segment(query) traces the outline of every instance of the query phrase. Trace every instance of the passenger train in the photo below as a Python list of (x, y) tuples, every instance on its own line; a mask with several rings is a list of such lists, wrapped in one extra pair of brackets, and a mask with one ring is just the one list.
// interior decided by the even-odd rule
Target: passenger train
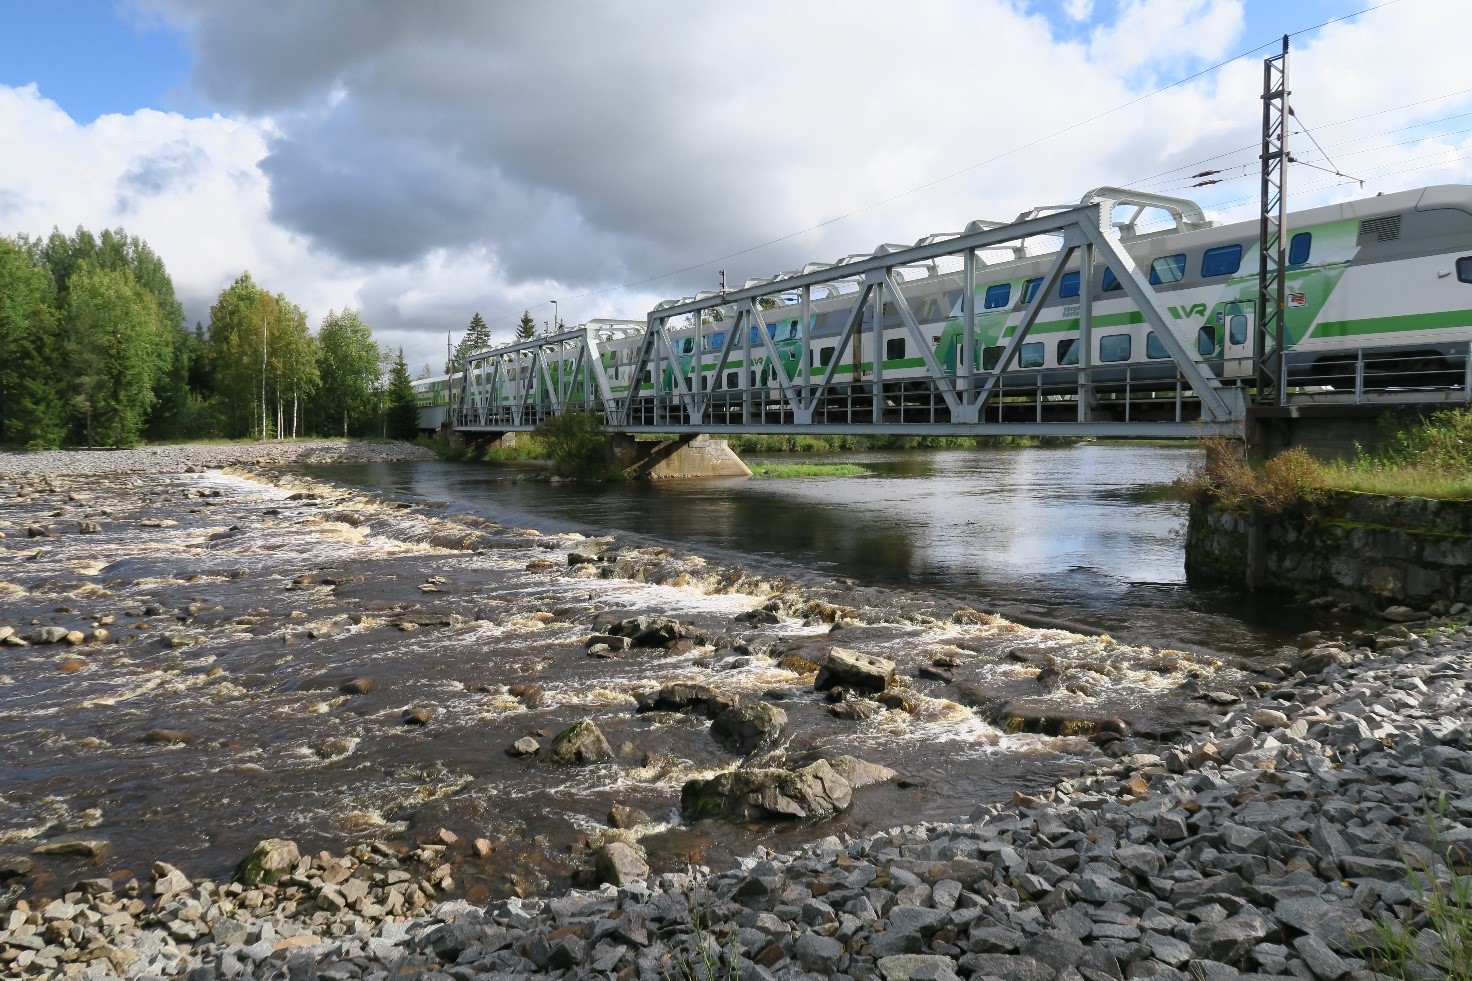
[[(1357, 362), (1378, 383), (1460, 385), (1472, 334), (1472, 186), (1439, 185), (1306, 210), (1289, 216), (1285, 353), (1292, 376), (1326, 389), (1351, 384)], [(1194, 347), (1210, 371), (1225, 382), (1246, 384), (1252, 373), (1257, 314), (1258, 228), (1255, 221), (1124, 236), (1124, 245), (1153, 285), (1179, 343)], [(872, 379), (877, 354), (887, 392), (892, 382), (928, 377), (924, 360), (891, 303), (884, 304), (877, 333), (870, 302), (857, 339), (841, 353), (836, 347), (856, 295), (834, 293), (810, 300), (809, 344), (811, 379), (818, 382), (836, 358), (835, 384)], [(1098, 262), (1091, 281), (1093, 382), (1106, 385), (1127, 376), (1134, 382), (1177, 376), (1173, 361), (1111, 269)], [(973, 367), (980, 378), (993, 371), (1056, 255), (1017, 255), (977, 267), (974, 302), (976, 333)], [(1008, 386), (1075, 385), (1079, 353), (1080, 274), (1076, 262), (1045, 296), (1041, 312), (1006, 372)], [(733, 311), (726, 321), (670, 327), (685, 378), (709, 391), (748, 389), (779, 391), (779, 376), (753, 326), (748, 365), (739, 337), (719, 377), (715, 373)], [(963, 333), (961, 272), (909, 278), (901, 289), (945, 373), (958, 375)], [(657, 380), (647, 365), (635, 380), (632, 370), (643, 334), (636, 328), (604, 332), (603, 361), (613, 395), (670, 393), (676, 386), (667, 364)], [(802, 334), (796, 297), (786, 296), (761, 316), (789, 378), (801, 377)], [(419, 381), (426, 409), (459, 401), (461, 375)], [(470, 379), (473, 408), (490, 409), (488, 392), (476, 361)], [(554, 361), (549, 368), (555, 384), (571, 361)], [(516, 386), (502, 384), (502, 402), (516, 401)], [(584, 383), (580, 376), (571, 395), (582, 399)]]

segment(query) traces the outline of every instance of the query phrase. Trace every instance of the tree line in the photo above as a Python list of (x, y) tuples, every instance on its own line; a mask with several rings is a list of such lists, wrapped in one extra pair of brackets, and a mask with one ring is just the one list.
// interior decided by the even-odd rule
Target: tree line
[(163, 260), (142, 240), (120, 229), (94, 234), (82, 227), (70, 235), (0, 237), (0, 445), (47, 449), (64, 445), (129, 446), (143, 440), (167, 441), (210, 437), (279, 438), (312, 435), (415, 437), (418, 411), (402, 349), (392, 352), (377, 343), (368, 324), (354, 310), (330, 311), (313, 336), (303, 310), (280, 293), (269, 293), (245, 272), (219, 294), (209, 313), (209, 322), (189, 328)]

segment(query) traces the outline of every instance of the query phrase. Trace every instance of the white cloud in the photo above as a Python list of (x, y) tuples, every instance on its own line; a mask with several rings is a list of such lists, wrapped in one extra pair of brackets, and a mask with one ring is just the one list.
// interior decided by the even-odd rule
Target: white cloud
[[(1264, 38), (1243, 38), (1243, 0), (1128, 0), (1083, 40), (1059, 39), (1047, 18), (1009, 0), (934, 0), (918, 18), (879, 0), (800, 5), (768, 0), (732, 7), (653, 0), (577, 5), (555, 17), (544, 6), (448, 0), (428, 7), (321, 3), (136, 0), (183, 26), (197, 58), (193, 89), (221, 113), (197, 119), (145, 109), (80, 126), (33, 88), (0, 89), (0, 233), (124, 225), (163, 254), (195, 317), (242, 268), (320, 317), (331, 307), (355, 306), (416, 365), (442, 358), (444, 329), (460, 330), (477, 309), (507, 333), (523, 308), (547, 320), (550, 297), (563, 297), (562, 317), (641, 316), (655, 300), (714, 285), (717, 266), (742, 279), (963, 225), (970, 217), (1008, 218), (1034, 205), (1072, 200), (1093, 186), (1143, 181), (1147, 189), (1194, 195), (1226, 214), (1251, 212), (1257, 183), (1250, 176), (1206, 189), (1187, 188), (1194, 170), (1220, 166), (1239, 178), (1255, 161), (1262, 63), (1256, 56), (1040, 143), (1036, 141)], [(1465, 154), (1466, 138), (1425, 133), (1431, 142), (1386, 150), (1383, 130), (1472, 108), (1467, 95), (1331, 127), (1336, 121), (1466, 88), (1460, 77), (1471, 12), (1460, 0), (1420, 0), (1387, 8), (1294, 42), (1294, 101), (1325, 147), (1345, 140), (1341, 168), (1388, 175), (1369, 192), (1472, 176), (1465, 158), (1437, 170), (1395, 173)], [(1327, 187), (1310, 171), (1294, 178), (1298, 205), (1358, 192)], [(700, 264), (854, 211), (853, 217), (711, 265)], [(627, 290), (603, 291), (689, 266), (701, 268)], [(1069, 0), (1067, 16), (1099, 18), (1087, 0)], [(872, 205), (956, 171), (965, 173), (880, 206)]]

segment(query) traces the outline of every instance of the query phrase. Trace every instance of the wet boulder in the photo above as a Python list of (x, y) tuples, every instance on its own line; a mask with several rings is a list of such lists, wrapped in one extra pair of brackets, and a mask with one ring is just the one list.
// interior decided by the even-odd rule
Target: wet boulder
[(685, 635), (680, 623), (673, 618), (640, 616), (620, 621), (609, 627), (606, 632), (615, 637), (625, 637), (634, 647), (660, 647), (677, 640)]
[(786, 712), (767, 702), (747, 702), (734, 705), (716, 714), (712, 720), (711, 735), (720, 746), (730, 752), (745, 755), (758, 751), (772, 748), (785, 733), (788, 719)]
[(706, 685), (691, 683), (673, 683), (664, 686), (655, 692), (640, 698), (636, 710), (640, 713), (655, 711), (693, 712), (713, 717), (739, 703), (738, 696), (718, 691)]
[(822, 691), (841, 686), (865, 692), (882, 692), (894, 682), (896, 674), (896, 664), (891, 660), (840, 647), (833, 647), (821, 667), (814, 684), (815, 690)]
[(517, 758), (523, 758), (535, 755), (541, 748), (540, 744), (535, 738), (528, 736), (519, 739), (512, 743), (506, 750), (507, 755)]
[(237, 866), (234, 876), (236, 880), (248, 886), (271, 883), (292, 871), (300, 858), (298, 846), (290, 840), (272, 838), (260, 841), (246, 858)]
[(709, 778), (688, 781), (681, 790), (681, 811), (689, 819), (721, 817), (739, 821), (809, 820), (830, 817), (848, 808), (852, 799), (852, 785), (826, 761), (821, 760), (797, 770), (767, 769), (736, 770)]
[(828, 764), (856, 790), (877, 783), (884, 782), (897, 776), (896, 771), (882, 765), (868, 762), (849, 755), (841, 755), (827, 760)]
[(623, 886), (635, 881), (647, 880), (650, 870), (640, 847), (614, 840), (599, 848), (593, 858), (594, 879), (600, 883), (610, 883), (616, 886)]
[(615, 753), (599, 728), (593, 722), (585, 720), (569, 726), (557, 734), (552, 743), (551, 755), (556, 762), (572, 765), (586, 765), (611, 759)]

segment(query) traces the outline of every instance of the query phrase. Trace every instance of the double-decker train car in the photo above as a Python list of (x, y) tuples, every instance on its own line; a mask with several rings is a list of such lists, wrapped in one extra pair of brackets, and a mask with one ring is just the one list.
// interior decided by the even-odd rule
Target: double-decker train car
[[(1383, 386), (1460, 386), (1472, 336), (1472, 187), (1442, 184), (1296, 212), (1288, 220), (1285, 356), (1294, 384), (1330, 389), (1357, 383)], [(1256, 221), (1125, 236), (1125, 247), (1157, 292), (1177, 341), (1196, 350), (1211, 372), (1226, 383), (1247, 383), (1252, 375), (1257, 337), (1258, 228)], [(880, 358), (886, 399), (908, 380), (928, 377), (925, 362), (891, 302), (883, 305), (875, 331), (873, 304), (867, 303), (859, 333), (841, 352), (837, 345), (856, 296), (835, 289), (811, 299), (808, 347), (811, 380), (820, 380), (836, 358), (833, 382), (862, 388)], [(1113, 270), (1098, 262), (1089, 285), (1092, 301), (1091, 384), (1098, 388), (1176, 378), (1178, 369)], [(1008, 387), (1063, 390), (1077, 385), (1081, 273), (1075, 263), (1043, 298), (1041, 312), (1005, 373)], [(1018, 253), (977, 267), (974, 301), (976, 332), (973, 373), (993, 372), (1056, 256)], [(754, 325), (748, 338), (738, 338), (718, 376), (716, 369), (735, 310), (723, 320), (670, 327), (680, 367), (689, 384), (714, 392), (763, 391), (776, 397), (781, 379)], [(963, 284), (960, 271), (906, 279), (901, 289), (940, 365), (947, 374), (962, 374)], [(601, 345), (612, 396), (667, 394), (676, 389), (668, 358), (632, 377), (643, 332), (627, 329), (609, 334)], [(801, 377), (803, 332), (795, 296), (773, 297), (778, 303), (761, 314), (787, 377)], [(548, 375), (576, 401), (586, 398), (585, 374), (571, 382), (572, 360), (553, 358)], [(518, 397), (503, 384), (503, 404)]]

